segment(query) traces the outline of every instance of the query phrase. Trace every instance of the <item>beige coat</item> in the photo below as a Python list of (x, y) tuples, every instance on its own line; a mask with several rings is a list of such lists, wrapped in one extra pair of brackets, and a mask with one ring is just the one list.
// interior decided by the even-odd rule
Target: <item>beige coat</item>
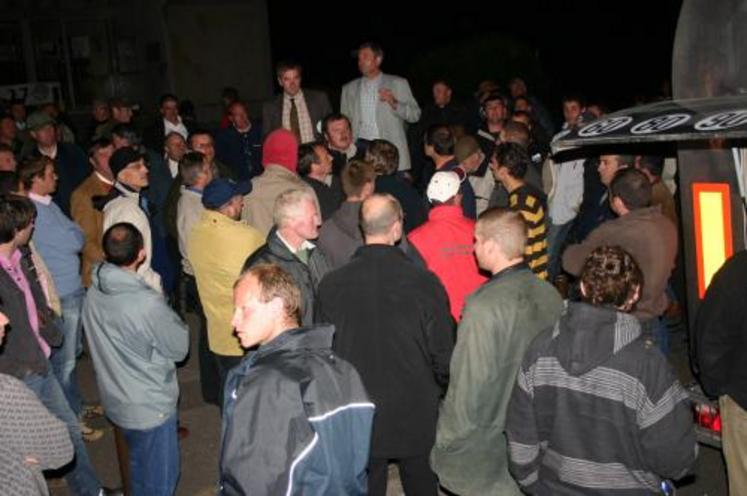
[(103, 213), (94, 207), (92, 198), (96, 196), (103, 196), (109, 193), (111, 186), (101, 180), (94, 171), (71, 195), (71, 212), (72, 218), (80, 227), (84, 234), (85, 242), (82, 252), (81, 275), (83, 284), (87, 289), (91, 284), (91, 272), (93, 265), (104, 260), (104, 255), (102, 246), (103, 226)]
[(273, 226), (273, 215), (275, 200), (282, 193), (290, 189), (307, 189), (316, 198), (315, 193), (297, 174), (280, 165), (268, 164), (263, 174), (252, 179), (252, 192), (245, 196), (244, 207), (242, 213), (242, 219), (266, 237)]

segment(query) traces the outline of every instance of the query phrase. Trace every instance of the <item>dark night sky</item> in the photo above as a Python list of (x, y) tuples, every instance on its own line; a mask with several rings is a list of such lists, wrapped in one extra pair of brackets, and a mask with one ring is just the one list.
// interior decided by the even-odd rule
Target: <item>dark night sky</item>
[[(431, 76), (422, 72), (422, 58), (429, 52), (463, 46), (465, 42), (493, 35), (508, 36), (527, 46), (535, 56), (542, 73), (531, 82), (550, 107), (558, 107), (557, 101), (564, 92), (577, 91), (592, 99), (599, 99), (613, 108), (630, 104), (636, 95), (654, 96), (660, 93), (661, 82), (669, 77), (671, 69), (671, 53), (681, 0), (625, 1), (621, 2), (597, 1), (517, 0), (513, 2), (498, 1), (474, 3), (456, 2), (436, 7), (431, 3), (379, 0), (375, 2), (339, 2), (297, 3), (286, 0), (270, 0), (269, 5), (273, 61), (291, 57), (304, 64), (304, 85), (327, 89), (335, 99), (341, 85), (358, 75), (355, 62), (350, 53), (360, 42), (370, 39), (380, 42), (385, 50), (384, 71), (407, 76), (421, 102), (429, 96), (423, 93)], [(456, 55), (479, 69), (482, 77), (489, 78), (500, 72), (501, 58), (474, 58), (466, 51)], [(361, 6), (371, 4), (369, 15), (363, 14)], [(479, 81), (469, 81), (470, 92)], [(466, 98), (468, 91), (461, 90), (461, 97)]]

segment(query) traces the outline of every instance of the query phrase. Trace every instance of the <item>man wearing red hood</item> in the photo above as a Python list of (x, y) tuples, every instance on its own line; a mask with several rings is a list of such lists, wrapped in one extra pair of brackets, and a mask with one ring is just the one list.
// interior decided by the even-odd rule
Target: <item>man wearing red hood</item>
[(298, 143), (294, 133), (284, 129), (278, 129), (268, 134), (264, 142), (262, 164), (265, 171), (252, 179), (252, 194), (245, 196), (242, 219), (262, 233), (266, 237), (273, 225), (273, 211), (276, 198), (282, 193), (291, 189), (308, 189), (316, 200), (316, 196), (313, 190), (297, 175)]

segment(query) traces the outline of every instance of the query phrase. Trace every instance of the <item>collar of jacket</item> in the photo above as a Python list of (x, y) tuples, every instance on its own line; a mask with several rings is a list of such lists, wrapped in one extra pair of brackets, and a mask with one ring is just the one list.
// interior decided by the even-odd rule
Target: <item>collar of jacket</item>
[(495, 133), (491, 133), (487, 128), (486, 126), (482, 126), (477, 132), (477, 136), (484, 139), (489, 141), (496, 142), (499, 136), (499, 134)]
[[(299, 263), (302, 263), (289, 249), (278, 235), (276, 227), (273, 227), (267, 237), (267, 247), (274, 255), (287, 261), (295, 261)], [(315, 250), (315, 248), (310, 250), (310, 258)]]
[(429, 212), (429, 220), (453, 219), (454, 218), (458, 219), (464, 217), (463, 210), (461, 205), (438, 205), (431, 208)]
[(661, 212), (661, 205), (655, 205), (653, 206), (645, 207), (633, 210), (631, 210), (625, 215), (619, 218), (630, 216), (631, 219), (640, 217), (643, 218), (649, 217), (653, 215), (663, 215)]
[(505, 268), (500, 271), (496, 273), (490, 278), (490, 282), (497, 281), (504, 278), (510, 274), (524, 270), (530, 270), (527, 264), (523, 261)]
[(301, 327), (285, 331), (266, 344), (260, 346), (254, 351), (248, 353), (237, 368), (237, 372), (243, 375), (256, 361), (274, 353), (282, 351), (305, 350), (331, 349), (333, 337), (335, 330), (333, 325), (316, 325), (315, 326)]
[(264, 176), (268, 177), (274, 175), (285, 176), (289, 176), (299, 178), (296, 172), (290, 170), (286, 167), (279, 164), (270, 163), (263, 167), (265, 169), (263, 173), (260, 177)]
[(357, 249), (352, 257), (355, 259), (363, 257), (379, 257), (398, 256), (407, 259), (407, 257), (399, 247), (385, 244), (373, 244), (365, 245), (365, 244)]
[(128, 186), (123, 183), (116, 181), (114, 187), (118, 191), (124, 196), (137, 199), (140, 197), (140, 193)]
[(241, 221), (234, 220), (228, 216), (223, 214), (216, 210), (205, 209), (203, 212), (203, 217), (214, 224), (234, 226), (246, 226), (247, 224)]

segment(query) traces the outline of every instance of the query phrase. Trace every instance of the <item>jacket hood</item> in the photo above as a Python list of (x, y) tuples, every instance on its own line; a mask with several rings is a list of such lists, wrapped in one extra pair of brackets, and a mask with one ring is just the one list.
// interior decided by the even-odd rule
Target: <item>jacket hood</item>
[(556, 342), (558, 360), (566, 371), (573, 376), (579, 376), (602, 364), (641, 336), (640, 322), (633, 315), (619, 312), (609, 308), (597, 307), (584, 303), (569, 302), (564, 310), (553, 331), (553, 338)]
[(95, 266), (92, 271), (92, 286), (102, 293), (107, 295), (141, 291), (150, 286), (136, 274), (118, 267), (109, 263), (102, 263)]
[(281, 128), (270, 133), (266, 138), (263, 145), (262, 154), (262, 164), (265, 168), (269, 165), (279, 165), (295, 173), (297, 168), (298, 153), (297, 155), (298, 142), (295, 135), (291, 132)]

